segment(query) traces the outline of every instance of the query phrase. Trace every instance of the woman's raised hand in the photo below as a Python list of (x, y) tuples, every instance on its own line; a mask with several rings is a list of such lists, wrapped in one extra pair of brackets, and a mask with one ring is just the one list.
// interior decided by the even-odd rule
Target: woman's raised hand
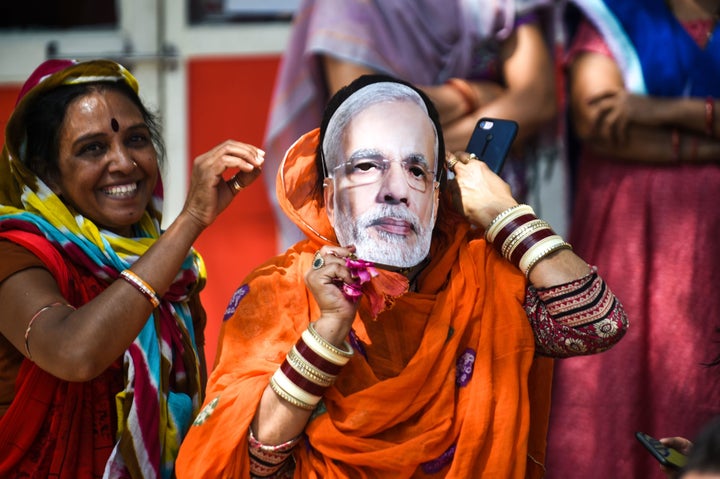
[[(210, 225), (220, 213), (227, 207), (238, 192), (249, 185), (260, 175), (264, 161), (264, 151), (250, 144), (232, 140), (227, 140), (212, 149), (196, 158), (193, 164), (190, 186), (183, 210), (189, 214), (203, 227)], [(226, 172), (236, 170), (235, 174), (226, 181)]]

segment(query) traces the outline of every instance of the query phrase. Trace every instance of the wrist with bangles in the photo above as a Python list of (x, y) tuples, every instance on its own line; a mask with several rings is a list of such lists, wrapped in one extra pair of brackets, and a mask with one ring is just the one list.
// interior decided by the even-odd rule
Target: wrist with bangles
[(314, 323), (310, 323), (296, 343), (291, 349), (283, 362), (270, 379), (270, 387), (278, 396), (287, 402), (299, 408), (307, 410), (313, 410), (321, 400), (325, 390), (332, 385), (345, 364), (350, 360), (354, 352), (348, 341), (344, 341), (341, 347), (337, 347), (326, 340), (315, 330)]
[(527, 278), (534, 267), (544, 258), (557, 251), (564, 249), (572, 249), (570, 244), (554, 232), (548, 223), (537, 218), (532, 208), (524, 204), (517, 204), (503, 211), (494, 218), (486, 229), (485, 238), (503, 257), (520, 269)]

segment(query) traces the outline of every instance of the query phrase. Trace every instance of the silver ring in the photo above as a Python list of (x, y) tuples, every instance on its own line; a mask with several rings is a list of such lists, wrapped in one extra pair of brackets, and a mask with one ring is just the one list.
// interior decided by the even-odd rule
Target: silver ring
[(243, 189), (243, 187), (239, 182), (236, 174), (228, 183), (229, 188), (230, 187), (234, 194), (236, 194)]
[(317, 251), (314, 256), (314, 258), (312, 264), (312, 269), (317, 270), (323, 267), (325, 263), (323, 257), (320, 252), (321, 251)]

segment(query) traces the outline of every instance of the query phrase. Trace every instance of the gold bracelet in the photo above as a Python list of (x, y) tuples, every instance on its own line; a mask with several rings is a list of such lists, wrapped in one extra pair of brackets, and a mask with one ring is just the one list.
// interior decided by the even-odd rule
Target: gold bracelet
[[(552, 253), (562, 249), (572, 249), (571, 245), (563, 240), (558, 234), (545, 239), (553, 239), (553, 241), (549, 242), (542, 249), (533, 251), (534, 255), (532, 257), (527, 263), (526, 269), (522, 270), (528, 280), (531, 271), (537, 264), (540, 261)], [(524, 255), (520, 262), (525, 259)], [(559, 238), (559, 242), (556, 238), (555, 237)]]
[(120, 273), (120, 277), (133, 286), (138, 291), (145, 296), (155, 309), (160, 305), (160, 301), (156, 293), (152, 287), (135, 273), (128, 268)]
[(32, 356), (30, 352), (29, 345), (29, 335), (33, 325), (35, 321), (41, 314), (50, 309), (59, 306), (66, 306), (74, 311), (77, 309), (71, 305), (67, 303), (59, 302), (54, 302), (39, 309), (31, 318), (28, 324), (25, 332), (24, 339), (25, 348), (27, 355), (28, 359), (32, 360)]
[(310, 323), (307, 330), (310, 331), (310, 335), (324, 348), (326, 349), (334, 355), (339, 357), (345, 360), (344, 365), (350, 359), (355, 352), (347, 341), (343, 341), (343, 347), (346, 349), (341, 349), (332, 344), (326, 339), (321, 336), (315, 329), (315, 323)]
[(315, 409), (316, 405), (309, 404), (302, 401), (294, 397), (285, 391), (275, 380), (275, 376), (273, 375), (270, 380), (269, 384), (272, 390), (281, 398), (287, 402), (299, 408), (311, 411)]

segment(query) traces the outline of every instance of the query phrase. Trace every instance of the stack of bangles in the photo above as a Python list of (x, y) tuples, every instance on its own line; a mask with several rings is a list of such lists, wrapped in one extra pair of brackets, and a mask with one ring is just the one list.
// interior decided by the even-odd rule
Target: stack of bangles
[(326, 389), (333, 384), (342, 367), (349, 361), (354, 352), (349, 343), (344, 340), (343, 349), (335, 347), (316, 332), (314, 324), (310, 323), (297, 342), (289, 352), (280, 367), (273, 375), (270, 380), (270, 387), (278, 396), (294, 406), (307, 410), (313, 410), (320, 401)]
[(532, 208), (524, 204), (518, 204), (500, 213), (490, 224), (486, 229), (485, 238), (502, 256), (521, 270), (528, 277), (533, 267), (542, 259), (554, 252), (563, 249), (571, 249), (571, 246), (552, 230), (548, 223), (537, 218)]

